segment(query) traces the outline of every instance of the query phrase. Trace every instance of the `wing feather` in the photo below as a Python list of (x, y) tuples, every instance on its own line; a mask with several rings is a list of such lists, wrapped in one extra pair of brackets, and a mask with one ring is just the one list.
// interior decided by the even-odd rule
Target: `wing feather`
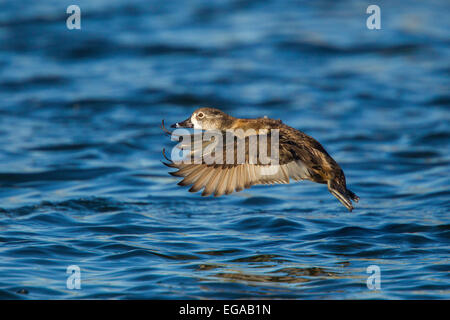
[(193, 185), (189, 190), (189, 192), (196, 192), (200, 190), (205, 187), (208, 181), (208, 179), (216, 172), (212, 169), (207, 167), (205, 173), (199, 177), (198, 178)]
[(218, 183), (215, 190), (214, 195), (215, 198), (224, 194), (227, 186), (228, 180), (228, 168), (223, 168), (225, 169), (221, 169), (221, 174), (219, 178), (218, 179)]
[[(310, 175), (308, 168), (302, 160), (293, 156), (297, 153), (291, 151), (288, 144), (282, 145), (280, 140), (279, 157), (280, 163), (268, 164), (260, 164), (257, 160), (246, 155), (245, 159), (245, 163), (228, 164), (206, 164), (203, 159), (200, 163), (193, 163), (173, 162), (166, 158), (170, 162), (165, 164), (169, 167), (174, 168), (179, 170), (170, 173), (171, 175), (185, 178), (177, 184), (184, 186), (191, 185), (190, 192), (197, 192), (204, 188), (201, 196), (207, 196), (213, 194), (217, 196), (241, 191), (245, 188), (249, 188), (253, 185), (262, 184), (273, 184), (277, 183), (288, 184), (291, 178), (296, 181), (301, 180), (308, 179)], [(202, 149), (192, 143), (192, 149), (189, 157), (201, 157), (211, 153), (212, 148), (208, 148), (202, 155)], [(234, 140), (224, 147), (223, 160), (227, 159), (225, 154), (234, 148), (235, 161), (237, 159), (236, 155), (237, 147), (235, 143), (238, 140)], [(211, 143), (208, 141), (201, 144), (203, 148)], [(249, 142), (246, 140), (246, 152), (248, 152)], [(187, 142), (181, 148), (188, 149), (188, 143)], [(253, 163), (249, 163), (252, 158)]]
[(210, 195), (215, 191), (218, 180), (218, 176), (219, 176), (222, 170), (220, 169), (215, 169), (212, 167), (210, 167), (213, 172), (211, 178), (206, 185), (206, 186), (202, 194), (202, 196), (206, 196)]
[(205, 167), (200, 165), (196, 165), (194, 170), (193, 170), (188, 174), (187, 174), (183, 180), (178, 183), (178, 185), (182, 186), (186, 186), (194, 183), (197, 178), (197, 177), (201, 176), (202, 173), (204, 173)]
[(244, 188), (245, 183), (245, 179), (243, 175), (243, 169), (244, 165), (242, 164), (236, 166), (236, 191), (239, 192), (243, 190)]
[(235, 189), (236, 185), (236, 169), (238, 169), (234, 166), (229, 169), (229, 176), (227, 186), (225, 192), (227, 195), (232, 193)]

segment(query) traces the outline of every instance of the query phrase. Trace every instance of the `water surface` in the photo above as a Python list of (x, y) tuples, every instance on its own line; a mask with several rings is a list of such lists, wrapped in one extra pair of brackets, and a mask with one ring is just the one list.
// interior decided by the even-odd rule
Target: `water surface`
[[(450, 299), (450, 209), (449, 42), (448, 1), (381, 1), (382, 30), (373, 31), (366, 29), (366, 1), (180, 1), (77, 1), (82, 11), (82, 29), (69, 31), (65, 23), (68, 1), (30, 1), (0, 3), (0, 299), (127, 298), (179, 299), (270, 298), (309, 299)], [(214, 106), (239, 117), (270, 116), (317, 138), (345, 170), (349, 187), (362, 198), (351, 214), (323, 186), (305, 182), (271, 187), (259, 186), (228, 197), (204, 198), (176, 185), (178, 180), (167, 173), (160, 150), (174, 146), (158, 127), (162, 118), (168, 123), (182, 121), (198, 106)], [(68, 265), (78, 265), (81, 270), (81, 290), (71, 290), (66, 287)], [(369, 265), (379, 265), (381, 272), (381, 290), (371, 291), (366, 286)]]

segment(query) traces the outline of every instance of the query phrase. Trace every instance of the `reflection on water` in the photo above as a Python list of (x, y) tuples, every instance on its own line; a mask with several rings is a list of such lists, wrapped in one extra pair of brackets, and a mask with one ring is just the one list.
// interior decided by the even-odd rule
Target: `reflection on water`
[[(0, 299), (106, 298), (158, 298), (162, 299), (247, 298), (329, 299), (425, 298), (448, 299), (450, 262), (449, 179), (450, 150), (448, 4), (444, 1), (381, 4), (382, 30), (366, 30), (365, 2), (341, 1), (288, 2), (284, 1), (78, 1), (83, 14), (81, 31), (65, 29), (65, 9), (58, 0), (10, 2), (0, 10), (0, 268)], [(239, 117), (257, 117), (267, 115), (302, 130), (318, 139), (345, 170), (349, 185), (362, 199), (350, 214), (327, 191), (325, 186), (306, 182), (269, 187), (258, 186), (227, 197), (203, 198), (178, 186), (161, 163), (161, 149), (173, 146), (158, 126), (164, 118), (168, 124), (184, 119), (198, 106), (213, 106)], [(371, 292), (366, 285), (368, 266), (377, 264), (381, 271), (381, 290)], [(81, 270), (81, 290), (66, 289), (67, 266), (78, 265)]]

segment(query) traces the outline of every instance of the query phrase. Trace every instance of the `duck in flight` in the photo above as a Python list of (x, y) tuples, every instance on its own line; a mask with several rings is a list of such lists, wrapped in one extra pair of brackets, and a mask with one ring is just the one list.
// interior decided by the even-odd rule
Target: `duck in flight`
[[(188, 119), (170, 126), (174, 128), (190, 128), (199, 129), (204, 131), (213, 130), (221, 132), (245, 132), (243, 137), (241, 133), (237, 136), (245, 140), (245, 154), (242, 161), (236, 161), (238, 157), (233, 155), (233, 161), (224, 163), (213, 163), (207, 162), (201, 157), (200, 161), (173, 161), (164, 156), (168, 162), (163, 162), (166, 166), (176, 169), (171, 175), (185, 178), (177, 184), (183, 186), (192, 185), (189, 192), (197, 192), (203, 189), (202, 196), (214, 195), (219, 196), (241, 191), (254, 185), (263, 184), (289, 183), (291, 179), (295, 181), (308, 180), (318, 183), (327, 185), (329, 192), (339, 200), (349, 211), (353, 210), (352, 201), (359, 202), (359, 197), (347, 188), (344, 172), (337, 163), (327, 152), (319, 142), (302, 132), (284, 124), (279, 120), (265, 118), (247, 119), (235, 118), (215, 108), (198, 108)], [(262, 163), (249, 157), (250, 141), (251, 135), (272, 132), (277, 131), (277, 163)], [(231, 149), (237, 152), (236, 138), (223, 143), (224, 156)], [(193, 146), (190, 156), (198, 151)], [(209, 143), (204, 143), (199, 146), (203, 148)], [(164, 128), (164, 122), (162, 127), (166, 132), (172, 133)], [(269, 144), (271, 138), (269, 133)]]

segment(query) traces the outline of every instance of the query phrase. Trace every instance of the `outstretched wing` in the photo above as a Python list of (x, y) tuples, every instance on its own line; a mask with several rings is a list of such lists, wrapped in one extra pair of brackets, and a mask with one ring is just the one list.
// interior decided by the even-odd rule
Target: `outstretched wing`
[[(183, 160), (177, 161), (168, 160), (163, 150), (164, 156), (168, 162), (162, 162), (167, 166), (178, 170), (168, 173), (172, 175), (185, 178), (177, 184), (183, 186), (192, 185), (189, 192), (197, 192), (203, 189), (202, 196), (214, 195), (219, 196), (241, 191), (254, 185), (263, 184), (288, 184), (291, 178), (296, 181), (310, 178), (310, 172), (303, 162), (284, 140), (288, 138), (283, 135), (283, 131), (279, 131), (279, 141), (277, 145), (273, 143), (274, 139), (271, 134), (267, 134), (266, 144), (259, 143), (256, 152), (251, 152), (255, 140), (260, 141), (253, 135), (226, 137), (224, 133), (221, 143), (217, 149), (219, 139), (203, 140), (199, 143), (194, 141), (199, 135), (183, 136), (183, 141), (177, 145), (178, 148), (187, 151), (187, 156)], [(223, 157), (215, 157), (217, 152), (221, 152)], [(220, 162), (216, 161), (211, 162), (211, 158), (223, 160)], [(265, 158), (260, 155), (265, 150)], [(278, 152), (274, 151), (274, 146), (278, 148)]]

